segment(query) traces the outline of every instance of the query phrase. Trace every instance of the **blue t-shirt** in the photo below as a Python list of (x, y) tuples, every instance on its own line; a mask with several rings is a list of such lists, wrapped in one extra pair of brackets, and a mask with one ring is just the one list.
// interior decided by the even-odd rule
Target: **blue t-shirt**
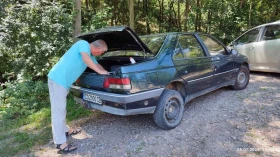
[(67, 89), (71, 88), (70, 87), (78, 78), (85, 70), (87, 66), (83, 60), (80, 52), (84, 52), (88, 54), (94, 62), (95, 64), (99, 64), (98, 63), (95, 58), (90, 52), (90, 45), (87, 41), (83, 40), (79, 40), (81, 41), (76, 42), (60, 59), (50, 71), (48, 74), (48, 77), (58, 84), (66, 88)]

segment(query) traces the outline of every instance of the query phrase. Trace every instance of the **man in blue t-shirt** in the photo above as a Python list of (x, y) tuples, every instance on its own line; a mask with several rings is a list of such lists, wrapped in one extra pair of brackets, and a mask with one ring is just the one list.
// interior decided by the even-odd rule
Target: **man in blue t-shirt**
[(84, 40), (80, 40), (73, 45), (71, 47), (60, 59), (50, 71), (48, 75), (48, 83), (51, 105), (51, 110), (52, 130), (54, 142), (56, 144), (56, 148), (64, 152), (69, 152), (77, 149), (77, 148), (67, 143), (66, 136), (76, 134), (82, 131), (79, 129), (70, 129), (66, 124), (66, 98), (70, 87), (78, 78), (84, 71), (88, 67), (95, 71), (99, 74), (108, 74), (108, 72), (96, 61), (95, 56), (98, 56), (107, 51), (108, 48), (106, 43), (102, 40), (97, 40), (91, 43)]

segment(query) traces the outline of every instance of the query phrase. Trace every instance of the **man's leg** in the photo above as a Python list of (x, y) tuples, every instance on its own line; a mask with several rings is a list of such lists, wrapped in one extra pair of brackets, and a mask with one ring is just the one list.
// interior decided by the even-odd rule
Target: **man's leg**
[(66, 142), (67, 141), (66, 138), (65, 132), (67, 132), (70, 130), (69, 129), (66, 124), (66, 99), (68, 92), (68, 90), (61, 86), (57, 84), (53, 81), (50, 79), (48, 79), (49, 92), (51, 104), (51, 115), (52, 127), (53, 139), (55, 144), (62, 144)]

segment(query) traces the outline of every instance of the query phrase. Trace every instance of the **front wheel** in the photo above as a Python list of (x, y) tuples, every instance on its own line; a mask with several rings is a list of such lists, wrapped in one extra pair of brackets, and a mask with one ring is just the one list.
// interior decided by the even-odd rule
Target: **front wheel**
[(236, 90), (241, 90), (246, 88), (249, 82), (250, 76), (250, 72), (248, 68), (248, 67), (242, 65), (240, 68), (235, 84), (231, 87)]
[(172, 129), (179, 125), (182, 119), (184, 111), (184, 104), (183, 99), (181, 95), (178, 91), (167, 89), (165, 89), (161, 95), (157, 106), (153, 116), (154, 120), (154, 121), (157, 125), (158, 126), (163, 129), (168, 130)]

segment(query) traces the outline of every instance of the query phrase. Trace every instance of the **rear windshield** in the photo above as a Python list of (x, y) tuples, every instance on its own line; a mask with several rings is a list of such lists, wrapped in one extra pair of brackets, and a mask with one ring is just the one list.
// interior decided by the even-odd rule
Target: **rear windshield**
[(143, 51), (131, 50), (125, 50), (111, 51), (106, 53), (101, 56), (103, 57), (120, 56), (141, 56), (152, 57), (156, 56), (162, 45), (165, 39), (166, 35), (154, 35), (150, 36), (146, 35), (148, 36), (141, 36), (139, 37), (143, 42), (152, 52), (153, 53), (146, 53), (145, 55)]
[(156, 55), (160, 49), (162, 45), (164, 40), (165, 40), (166, 35), (154, 35), (150, 36), (140, 36), (140, 38), (148, 48), (152, 51), (154, 55)]

